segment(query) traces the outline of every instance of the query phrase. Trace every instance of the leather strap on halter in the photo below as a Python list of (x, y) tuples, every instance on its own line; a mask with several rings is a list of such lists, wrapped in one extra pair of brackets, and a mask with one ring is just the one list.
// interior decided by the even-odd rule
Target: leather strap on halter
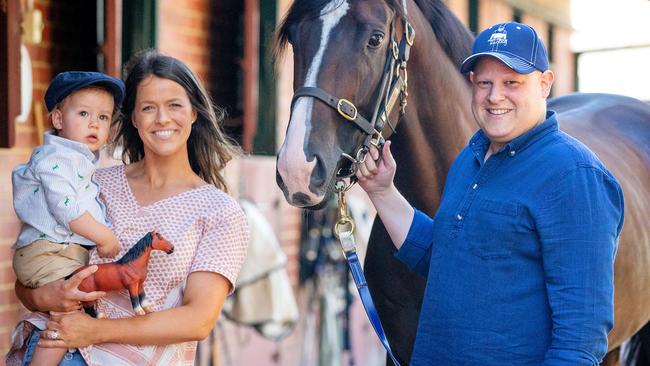
[(355, 105), (346, 99), (338, 98), (326, 92), (322, 89), (315, 87), (302, 87), (295, 92), (292, 100), (291, 107), (293, 110), (293, 106), (297, 99), (304, 96), (317, 98), (339, 112), (339, 114), (349, 121), (353, 123), (366, 134), (371, 135), (378, 132), (369, 121), (359, 114)]
[[(348, 176), (352, 183), (346, 189), (344, 181), (340, 180), (336, 184), (339, 197), (339, 220), (335, 226), (335, 232), (341, 243), (349, 268), (358, 290), (363, 305), (371, 324), (388, 355), (396, 366), (400, 365), (391, 349), (366, 282), (362, 267), (358, 259), (353, 235), (354, 223), (348, 215), (344, 196), (345, 192), (352, 184), (354, 176), (356, 165), (362, 162), (370, 144), (377, 146), (383, 144), (382, 130), (387, 123), (394, 132), (394, 126), (390, 125), (389, 114), (398, 98), (400, 99), (400, 118), (405, 112), (408, 82), (406, 68), (414, 38), (415, 32), (405, 15), (403, 19), (404, 31), (401, 41), (398, 45), (394, 38), (395, 30), (391, 23), (391, 35), (385, 64), (371, 121), (369, 121), (358, 113), (358, 108), (349, 100), (336, 97), (318, 87), (309, 86), (300, 88), (295, 91), (291, 104), (291, 111), (298, 97), (315, 97), (337, 111), (345, 119), (350, 121), (367, 135), (354, 157), (346, 154), (341, 155), (353, 161), (353, 168)], [(403, 1), (404, 15), (407, 7)]]
[(318, 87), (311, 86), (301, 87), (294, 92), (291, 104), (291, 110), (299, 97), (315, 97), (337, 111), (345, 119), (351, 122), (368, 136), (364, 142), (366, 147), (372, 138), (379, 135), (387, 123), (394, 132), (394, 127), (390, 123), (388, 116), (399, 96), (400, 100), (400, 115), (404, 114), (404, 109), (406, 105), (407, 87), (407, 80), (406, 67), (410, 54), (410, 48), (413, 44), (415, 32), (407, 19), (403, 17), (404, 27), (404, 32), (398, 45), (394, 38), (395, 31), (394, 24), (391, 24), (391, 36), (382, 78), (379, 88), (379, 95), (373, 111), (373, 115), (370, 121), (359, 114), (357, 106), (352, 102), (346, 99), (337, 97)]

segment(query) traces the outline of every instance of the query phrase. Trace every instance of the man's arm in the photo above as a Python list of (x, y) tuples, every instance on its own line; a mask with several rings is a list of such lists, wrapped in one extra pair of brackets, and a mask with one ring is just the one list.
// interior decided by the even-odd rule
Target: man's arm
[(413, 208), (397, 189), (393, 184), (396, 168), (396, 164), (390, 150), (391, 141), (386, 141), (383, 147), (382, 158), (379, 160), (379, 152), (376, 148), (372, 147), (364, 163), (359, 165), (359, 170), (356, 175), (360, 186), (365, 190), (374, 206), (395, 247), (399, 250), (406, 238), (410, 228), (415, 212)]
[(607, 351), (607, 336), (613, 325), (614, 259), (618, 237), (622, 223), (623, 207), (623, 196), (619, 184), (599, 169), (591, 167), (577, 167), (565, 173), (546, 197), (544, 207), (536, 219), (541, 242), (546, 285), (552, 316), (552, 339), (544, 361), (544, 366), (559, 365), (598, 365)]

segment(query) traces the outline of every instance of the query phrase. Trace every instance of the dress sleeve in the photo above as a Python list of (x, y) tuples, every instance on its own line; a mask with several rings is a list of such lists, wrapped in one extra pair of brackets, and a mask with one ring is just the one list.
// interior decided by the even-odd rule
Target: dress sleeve
[(94, 166), (83, 157), (74, 154), (67, 156), (60, 154), (51, 154), (42, 158), (32, 167), (34, 175), (40, 179), (41, 184), (41, 188), (50, 213), (58, 223), (69, 230), (69, 222), (79, 217), (88, 210), (88, 203), (80, 199), (81, 182), (86, 178), (85, 175), (94, 173)]
[(617, 244), (623, 221), (623, 194), (620, 186), (616, 180), (598, 168), (579, 166), (564, 174), (548, 192), (536, 221), (541, 243), (545, 280), (552, 317), (552, 338), (543, 365), (598, 365), (607, 351), (607, 337), (614, 324), (614, 260)]
[(230, 199), (225, 207), (211, 215), (206, 221), (197, 249), (196, 253), (191, 265), (190, 272), (203, 271), (219, 273), (228, 279), (231, 284), (230, 293), (234, 292), (237, 277), (244, 261), (249, 241), (249, 231), (247, 221), (244, 213), (236, 201)]

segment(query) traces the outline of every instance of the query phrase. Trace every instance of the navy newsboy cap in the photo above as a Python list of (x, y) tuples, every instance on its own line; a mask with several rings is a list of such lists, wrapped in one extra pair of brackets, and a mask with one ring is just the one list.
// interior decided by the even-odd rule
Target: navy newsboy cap
[(496, 57), (510, 68), (520, 74), (527, 74), (537, 70), (543, 72), (549, 69), (549, 65), (546, 50), (542, 41), (533, 28), (527, 25), (511, 21), (494, 25), (483, 31), (478, 35), (474, 42), (471, 56), (464, 60), (461, 66), (461, 72), (466, 73), (473, 70), (476, 60), (483, 56), (489, 56)]
[(66, 71), (58, 74), (51, 82), (45, 94), (44, 98), (48, 111), (52, 111), (56, 105), (73, 92), (91, 85), (101, 85), (107, 87), (113, 96), (116, 107), (121, 104), (125, 94), (125, 88), (124, 84), (121, 80), (99, 72), (75, 71)]

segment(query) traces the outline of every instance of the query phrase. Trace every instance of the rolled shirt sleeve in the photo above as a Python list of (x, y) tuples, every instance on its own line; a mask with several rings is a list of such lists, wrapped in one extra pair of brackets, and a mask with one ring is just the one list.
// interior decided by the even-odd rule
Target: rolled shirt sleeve
[(543, 266), (549, 302), (552, 314), (552, 333), (551, 343), (545, 355), (544, 365), (598, 365), (607, 351), (607, 337), (614, 324), (614, 260), (618, 238), (622, 228), (624, 205), (621, 187), (613, 177), (602, 170), (591, 166), (579, 166), (564, 173), (549, 192), (536, 222), (542, 246)]
[(414, 216), (406, 238), (400, 249), (396, 254), (396, 258), (406, 264), (410, 270), (425, 277), (428, 275), (433, 235), (433, 219), (428, 216), (424, 213), (414, 208)]

